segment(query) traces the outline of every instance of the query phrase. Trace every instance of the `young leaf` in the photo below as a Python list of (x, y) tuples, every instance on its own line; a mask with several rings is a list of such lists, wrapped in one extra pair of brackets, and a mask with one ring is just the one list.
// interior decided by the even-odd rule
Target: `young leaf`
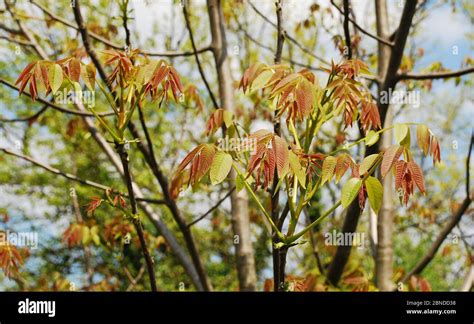
[(408, 161), (408, 169), (410, 170), (412, 178), (416, 185), (420, 191), (420, 192), (425, 193), (424, 177), (421, 169), (414, 161), (410, 161), (409, 163)]
[(235, 181), (236, 191), (239, 192), (243, 189), (245, 185), (244, 184), (245, 179), (244, 179), (242, 175), (238, 174), (236, 175)]
[(403, 145), (402, 143), (408, 135), (409, 133), (409, 129), (407, 125), (405, 124), (395, 124), (394, 129), (395, 138), (397, 142), (401, 145)]
[(63, 72), (61, 66), (57, 64), (50, 64), (48, 72), (48, 76), (51, 88), (53, 95), (54, 95), (61, 86), (63, 81)]
[(376, 132), (372, 130), (371, 130), (367, 133), (365, 141), (367, 146), (371, 146), (375, 144), (379, 139), (379, 134)]
[(337, 159), (335, 171), (336, 179), (336, 183), (338, 183), (347, 170), (353, 163), (352, 158), (347, 154), (342, 154), (337, 157)]
[(232, 166), (232, 159), (231, 155), (222, 151), (216, 152), (216, 154), (212, 163), (209, 174), (211, 183), (213, 186), (221, 182), (226, 178), (230, 171)]
[(95, 92), (95, 86), (96, 70), (95, 66), (92, 62), (87, 65), (83, 66), (81, 70), (84, 82), (86, 86), (91, 92)]
[(378, 155), (379, 154), (374, 154), (370, 155), (365, 158), (364, 159), (360, 165), (359, 169), (359, 173), (360, 175), (364, 175), (372, 166), (375, 160), (377, 159)]
[(344, 185), (342, 189), (341, 196), (341, 203), (344, 208), (348, 207), (358, 194), (359, 191), (362, 185), (362, 179), (358, 178), (350, 178)]
[(403, 147), (396, 145), (391, 145), (385, 152), (383, 156), (383, 158), (381, 166), (381, 173), (382, 177), (385, 177), (386, 175), (390, 170), (394, 163), (398, 160), (400, 156), (403, 151)]
[(76, 58), (74, 58), (70, 60), (68, 65), (69, 71), (69, 75), (72, 80), (77, 82), (79, 81), (81, 68), (80, 60)]
[(272, 140), (272, 148), (274, 152), (276, 163), (277, 175), (281, 178), (285, 176), (289, 169), (289, 151), (287, 142), (281, 137), (275, 135)]
[(330, 181), (332, 178), (334, 174), (337, 159), (332, 156), (328, 156), (324, 159), (322, 169), (322, 174), (321, 185), (323, 185), (326, 181)]
[(306, 179), (306, 175), (304, 169), (301, 165), (299, 159), (297, 155), (291, 151), (289, 151), (289, 158), (290, 166), (293, 172), (303, 188), (305, 188)]
[(423, 151), (424, 155), (427, 155), (429, 150), (430, 144), (430, 135), (429, 130), (427, 126), (421, 124), (417, 126), (417, 132), (416, 130), (417, 135), (417, 139), (418, 145)]
[(372, 209), (377, 213), (378, 213), (382, 205), (383, 192), (383, 188), (380, 182), (377, 178), (370, 176), (365, 180), (365, 184), (368, 196), (369, 201)]

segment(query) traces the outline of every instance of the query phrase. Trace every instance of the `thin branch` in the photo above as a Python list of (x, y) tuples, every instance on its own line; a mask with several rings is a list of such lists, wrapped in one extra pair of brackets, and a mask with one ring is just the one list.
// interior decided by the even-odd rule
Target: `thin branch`
[[(323, 58), (317, 55), (316, 55), (299, 43), (294, 37), (287, 33), (285, 33), (285, 37), (302, 51), (307, 54), (316, 59), (327, 65), (331, 64)], [(273, 22), (257, 8), (256, 7), (251, 1), (247, 1), (253, 10), (264, 20), (276, 29), (279, 27)]]
[(183, 3), (183, 14), (185, 19), (186, 27), (189, 33), (190, 39), (194, 53), (199, 72), (207, 90), (215, 109), (219, 109), (219, 105), (213, 93), (207, 80), (198, 54), (197, 51), (191, 26), (187, 9), (187, 3)]
[[(285, 274), (286, 252), (281, 253), (280, 249), (276, 248), (275, 244), (279, 242), (278, 236), (274, 230), (272, 230), (272, 252), (274, 280), (274, 291), (279, 291), (283, 289), (285, 280)], [(280, 64), (285, 36), (285, 31), (283, 30), (282, 7), (281, 0), (277, 0), (275, 3), (277, 20), (277, 43), (274, 61), (275, 64)], [(271, 218), (274, 223), (278, 223), (279, 215), (279, 191), (278, 184), (279, 180), (277, 171), (275, 169), (272, 187), (270, 192), (271, 206)], [(280, 118), (278, 117), (278, 111), (274, 111), (273, 130), (276, 135), (281, 136), (281, 131)], [(282, 229), (277, 227), (278, 231)]]
[(456, 71), (442, 72), (437, 72), (425, 74), (412, 74), (410, 73), (398, 74), (397, 77), (398, 80), (404, 80), (408, 79), (419, 80), (442, 79), (462, 76), (463, 75), (471, 73), (474, 73), (474, 67), (468, 67), (470, 68), (461, 69)]
[(45, 112), (46, 112), (49, 107), (48, 105), (44, 105), (39, 111), (28, 117), (21, 118), (7, 119), (0, 119), (0, 122), (5, 123), (25, 122), (30, 122), (35, 120)]
[[(348, 19), (359, 31), (368, 36), (382, 43), (391, 47), (395, 46), (394, 45), (393, 43), (378, 36), (371, 33), (367, 31), (363, 28), (353, 19), (349, 17)], [(344, 11), (339, 7), (335, 4), (333, 0), (331, 0), (331, 4), (343, 15), (345, 16), (345, 9)]]
[(198, 217), (194, 220), (187, 224), (187, 227), (190, 227), (194, 225), (206, 217), (219, 207), (228, 197), (230, 197), (234, 190), (236, 189), (235, 186), (223, 197), (213, 206), (207, 211), (205, 213)]
[[(245, 37), (258, 46), (270, 52), (274, 52), (274, 49), (264, 44), (255, 38), (247, 32), (238, 19), (234, 12), (232, 12), (234, 19), (237, 24), (237, 30), (243, 33)], [(315, 71), (322, 71), (321, 67), (316, 67), (311, 65), (295, 61), (292, 59), (288, 57), (282, 56), (282, 60), (286, 61), (294, 65), (305, 68)]]
[(282, 5), (281, 0), (277, 0), (275, 3), (276, 8), (277, 24), (277, 44), (275, 56), (274, 61), (275, 64), (280, 64), (282, 55), (283, 46), (285, 38), (285, 32), (282, 25), (283, 24), (282, 17)]
[(38, 43), (35, 37), (31, 33), (27, 27), (23, 25), (22, 21), (18, 18), (15, 15), (13, 11), (10, 6), (9, 0), (5, 0), (7, 1), (4, 1), (6, 8), (9, 12), (17, 24), (21, 32), (28, 40), (31, 44), (30, 46), (32, 46), (35, 50), (43, 59), (47, 59), (48, 55)]
[(133, 289), (136, 285), (141, 279), (142, 278), (145, 271), (145, 267), (143, 265), (140, 269), (136, 277), (134, 279), (130, 272), (126, 266), (124, 266), (124, 271), (130, 281), (130, 283), (126, 291), (132, 291)]
[[(156, 57), (176, 57), (191, 56), (196, 54), (196, 53), (200, 54), (211, 50), (211, 46), (207, 46), (191, 51), (177, 51), (155, 52), (139, 52), (145, 56)], [(58, 16), (48, 9), (40, 4), (32, 0), (29, 1), (40, 9), (53, 20), (62, 24), (68, 27), (79, 31), (79, 27), (71, 23), (65, 19)], [(88, 30), (88, 33), (91, 38), (111, 48), (119, 50), (124, 50), (123, 46), (116, 44), (93, 32)]]
[[(37, 101), (50, 107), (55, 110), (68, 114), (81, 116), (94, 117), (94, 115), (90, 113), (72, 110), (58, 105), (50, 101), (40, 98), (36, 98), (36, 102)], [(6, 80), (2, 78), (0, 78), (0, 83), (5, 85), (19, 92), (19, 88), (17, 87), (13, 84)], [(98, 113), (98, 115), (102, 117), (114, 115), (114, 111), (109, 111), (111, 112), (106, 112)], [(27, 91), (23, 91), (22, 94), (24, 94), (31, 98), (31, 94)]]
[[(5, 148), (0, 148), (0, 150), (9, 155), (14, 156), (29, 162), (33, 164), (42, 168), (47, 171), (65, 178), (82, 184), (104, 191), (112, 190), (117, 193), (125, 197), (128, 197), (128, 194), (119, 192), (115, 190), (111, 187), (92, 181), (83, 179), (76, 176), (72, 174), (64, 172), (49, 165), (43, 163), (29, 156), (23, 155), (10, 150)], [(157, 199), (143, 198), (136, 198), (137, 201), (142, 201), (155, 204), (165, 204), (164, 200)]]
[(18, 35), (23, 35), (22, 31), (18, 29), (15, 29), (11, 28), (0, 22), (0, 29), (1, 29), (11, 34)]
[(0, 39), (3, 39), (9, 42), (15, 43), (24, 46), (32, 46), (34, 45), (30, 42), (18, 39), (17, 39), (7, 36), (0, 35)]
[[(132, 176), (131, 172), (129, 168), (129, 160), (128, 153), (126, 152), (124, 144), (116, 143), (116, 150), (120, 157), (122, 164), (125, 176), (125, 180), (127, 187), (129, 195), (129, 200), (133, 217), (133, 223), (137, 232), (139, 238), (142, 251), (147, 267), (151, 289), (153, 292), (157, 292), (157, 287), (155, 274), (154, 267), (154, 262), (152, 258), (148, 249), (144, 234), (144, 231), (142, 223), (138, 213), (138, 208), (133, 187), (133, 183)], [(74, 0), (76, 1), (75, 5), (78, 6), (78, 0)]]
[(349, 18), (350, 20), (349, 13), (350, 13), (349, 6), (349, 0), (345, 0), (343, 1), (344, 13), (344, 20), (343, 24), (345, 39), (345, 44), (347, 52), (346, 59), (350, 60), (352, 57), (352, 49), (350, 32), (349, 27)]

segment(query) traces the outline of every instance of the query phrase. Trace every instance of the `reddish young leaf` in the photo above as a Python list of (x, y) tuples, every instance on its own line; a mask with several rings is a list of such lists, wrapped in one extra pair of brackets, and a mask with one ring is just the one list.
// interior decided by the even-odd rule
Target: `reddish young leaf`
[(363, 100), (361, 103), (362, 109), (361, 120), (364, 130), (366, 131), (370, 129), (379, 129), (381, 128), (381, 124), (380, 117), (377, 105), (373, 102), (370, 100)]
[(78, 82), (79, 82), (81, 70), (81, 65), (80, 60), (76, 58), (72, 58), (69, 62), (68, 67), (69, 76), (73, 81)]
[(272, 149), (273, 149), (276, 161), (276, 165), (277, 173), (280, 178), (285, 175), (289, 168), (289, 151), (287, 142), (281, 137), (275, 135), (272, 140)]
[(425, 193), (424, 177), (421, 169), (414, 161), (410, 161), (409, 163), (408, 161), (408, 168), (410, 171), (413, 180), (416, 185), (420, 191), (420, 192)]
[(403, 147), (402, 147), (398, 145), (393, 145), (388, 148), (384, 153), (382, 162), (381, 167), (381, 173), (382, 177), (385, 177), (386, 175), (390, 170), (393, 165), (399, 158), (403, 151)]
[(437, 163), (435, 162), (439, 163), (441, 158), (440, 154), (440, 150), (439, 143), (436, 137), (432, 136), (431, 137), (430, 154), (433, 158), (433, 164)]

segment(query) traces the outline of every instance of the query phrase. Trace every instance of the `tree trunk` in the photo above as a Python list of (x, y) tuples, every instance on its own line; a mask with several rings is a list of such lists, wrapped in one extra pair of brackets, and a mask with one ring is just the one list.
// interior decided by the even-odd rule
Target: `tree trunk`
[[(394, 210), (393, 201), (393, 194), (394, 194), (392, 177), (386, 176), (382, 181), (384, 191), (383, 196), (382, 208), (379, 213), (377, 223), (377, 234), (376, 257), (375, 263), (376, 269), (376, 283), (378, 288), (383, 291), (391, 291), (395, 288), (392, 282), (393, 268), (393, 254), (392, 239)], [(377, 35), (387, 40), (389, 36), (389, 26), (386, 0), (375, 1)], [(380, 80), (384, 80), (387, 69), (390, 56), (390, 47), (379, 42), (378, 45), (378, 75)], [(392, 132), (388, 131), (383, 133), (382, 140), (382, 149), (385, 149), (392, 144)], [(393, 119), (393, 112), (389, 106), (385, 120), (384, 127), (388, 127), (392, 125)]]
[[(245, 190), (238, 192), (236, 190), (231, 193), (231, 214), (238, 276), (239, 280), (239, 287), (241, 291), (252, 291), (256, 290), (256, 276), (254, 255), (250, 231), (250, 224), (248, 210), (248, 197)], [(230, 111), (234, 111), (233, 82), (230, 66), (230, 61), (227, 52), (227, 44), (225, 34), (225, 29), (221, 4), (220, 0), (208, 0), (207, 3), (209, 15), (212, 38), (212, 47), (217, 73), (219, 89), (220, 103), (222, 108)], [(231, 172), (231, 187), (235, 182), (235, 172)]]

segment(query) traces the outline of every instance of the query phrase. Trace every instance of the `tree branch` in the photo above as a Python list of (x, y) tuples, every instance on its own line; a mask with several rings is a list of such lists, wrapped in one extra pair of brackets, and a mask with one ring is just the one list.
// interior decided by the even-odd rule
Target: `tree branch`
[[(183, 3), (183, 14), (185, 19), (186, 27), (189, 33), (190, 39), (194, 53), (199, 72), (203, 81), (205, 85), (212, 102), (215, 109), (219, 109), (219, 106), (215, 97), (211, 89), (206, 77), (198, 54), (197, 55), (197, 51), (191, 26), (187, 9), (188, 4), (187, 3)], [(211, 44), (211, 48), (213, 47)]]
[[(37, 101), (48, 106), (49, 107), (55, 110), (68, 114), (89, 117), (94, 117), (94, 115), (90, 113), (86, 112), (78, 111), (69, 109), (58, 105), (52, 102), (38, 97), (36, 100)], [(13, 84), (6, 80), (2, 78), (0, 78), (0, 83), (5, 85), (19, 92), (19, 88), (17, 87)], [(110, 112), (106, 112), (98, 113), (98, 115), (102, 117), (114, 115), (114, 111), (108, 111)], [(27, 91), (23, 91), (22, 93), (31, 98), (31, 94)]]
[[(47, 171), (65, 178), (103, 191), (111, 190), (125, 197), (129, 197), (127, 193), (118, 192), (111, 187), (93, 181), (82, 179), (72, 174), (62, 171), (44, 163), (40, 162), (32, 157), (20, 154), (5, 148), (0, 147), (0, 150), (9, 155), (22, 159), (42, 168)], [(136, 200), (156, 204), (165, 204), (165, 200), (136, 197)]]
[[(132, 221), (134, 225), (137, 232), (139, 238), (142, 251), (146, 264), (150, 282), (152, 292), (157, 292), (157, 287), (154, 269), (154, 263), (147, 247), (142, 224), (141, 220), (138, 213), (137, 202), (134, 194), (132, 177), (131, 173), (129, 169), (129, 158), (123, 143), (116, 143), (116, 149), (121, 159), (125, 177), (125, 181), (126, 183), (129, 196), (129, 201), (131, 206), (132, 216), (133, 217)], [(78, 5), (77, 1), (75, 5)]]
[[(294, 37), (287, 33), (285, 33), (285, 37), (302, 51), (307, 54), (316, 59), (327, 65), (331, 64), (323, 58), (319, 56), (316, 55), (299, 43)], [(278, 29), (278, 25), (273, 22), (257, 8), (256, 7), (250, 0), (247, 1), (253, 10), (264, 20), (276, 29)]]
[[(148, 52), (146, 51), (139, 53), (146, 56), (155, 57), (175, 57), (192, 56), (196, 53), (200, 54), (211, 50), (211, 46), (207, 46), (191, 51), (177, 51), (155, 52)], [(65, 19), (58, 16), (48, 9), (35, 1), (30, 0), (31, 3), (36, 6), (41, 10), (53, 20), (62, 24), (68, 27), (79, 31), (79, 27), (71, 23)], [(111, 48), (119, 50), (124, 50), (123, 46), (116, 44), (93, 32), (88, 30), (88, 33), (91, 38)]]
[[(348, 19), (359, 31), (368, 36), (382, 43), (391, 47), (395, 44), (383, 38), (373, 34), (367, 31), (363, 28), (353, 19), (349, 17), (348, 18)], [(334, 0), (331, 0), (331, 4), (343, 15), (346, 16), (345, 13), (345, 8), (344, 11), (334, 3)]]
[(419, 80), (442, 79), (448, 78), (457, 77), (474, 72), (474, 67), (471, 67), (467, 68), (455, 71), (439, 72), (430, 73), (426, 74), (410, 74), (412, 73), (397, 74), (397, 80), (404, 80), (408, 79)]
[(230, 191), (215, 204), (208, 210), (203, 214), (187, 224), (187, 227), (190, 227), (194, 225), (206, 217), (219, 207), (228, 197), (230, 197), (236, 188), (234, 185)]
[(0, 119), (0, 122), (5, 123), (25, 122), (30, 122), (35, 120), (45, 112), (46, 112), (49, 107), (48, 105), (44, 105), (39, 111), (28, 117), (21, 118), (5, 119)]
[(349, 27), (349, 19), (350, 19), (349, 15), (350, 11), (349, 9), (350, 3), (349, 5), (349, 0), (345, 0), (343, 1), (344, 13), (344, 20), (343, 25), (345, 37), (345, 44), (347, 52), (346, 59), (350, 60), (352, 57), (352, 49), (350, 32)]

